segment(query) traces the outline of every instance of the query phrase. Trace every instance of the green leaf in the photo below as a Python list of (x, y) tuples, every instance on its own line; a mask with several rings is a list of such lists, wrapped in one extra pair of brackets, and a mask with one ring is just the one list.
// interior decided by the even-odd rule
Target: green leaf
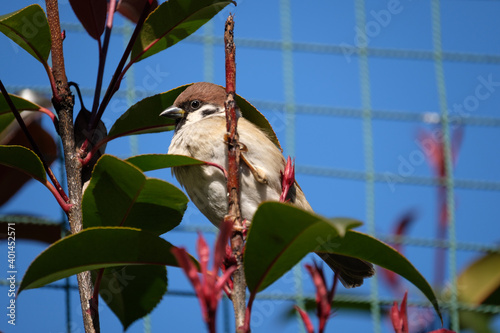
[[(458, 290), (458, 299), (462, 302), (478, 305), (485, 303), (488, 299), (488, 304), (500, 305), (500, 295), (498, 291), (500, 288), (500, 270), (498, 269), (500, 266), (500, 253), (490, 253), (481, 257), (475, 261), (462, 272), (458, 278), (457, 282)], [(491, 297), (496, 295), (498, 297)]]
[(441, 317), (437, 299), (430, 285), (412, 264), (405, 257), (392, 247), (378, 240), (373, 237), (356, 231), (349, 230), (344, 237), (330, 240), (320, 245), (315, 251), (322, 252), (335, 253), (362, 259), (392, 271), (405, 278), (420, 290), (428, 299), (434, 307), (438, 315)]
[[(29, 110), (36, 111), (40, 110), (41, 106), (38, 105), (27, 100), (12, 94), (9, 94), (10, 97), (12, 101), (16, 107), (19, 111), (25, 110)], [(0, 93), (0, 115), (11, 113), (11, 109), (2, 93), (1, 95)]]
[(436, 311), (440, 315), (437, 300), (432, 289), (428, 283), (407, 259), (391, 247), (372, 237), (349, 229), (360, 223), (346, 218), (327, 219), (286, 204), (274, 202), (268, 202), (260, 205), (252, 220), (247, 240), (244, 259), (246, 280), (250, 291), (254, 293), (261, 291), (275, 281), (296, 264), (309, 252), (323, 252), (334, 253), (362, 259), (391, 270), (402, 276), (412, 283), (423, 292), (433, 305)]
[(173, 104), (174, 101), (177, 97), (188, 85), (175, 88), (169, 91), (146, 98), (140, 101), (131, 107), (122, 115), (115, 122), (108, 133), (108, 137), (114, 138), (134, 134), (153, 133), (173, 130), (175, 127), (175, 121), (164, 117), (159, 117), (160, 113)]
[(78, 233), (66, 237), (53, 244), (46, 249), (30, 264), (22, 280), (19, 291), (41, 287), (52, 282), (89, 270), (127, 265), (166, 265), (177, 266), (176, 258), (169, 252), (173, 246), (165, 240), (149, 232), (131, 228), (101, 227), (86, 229)]
[(101, 280), (99, 292), (101, 297), (119, 319), (124, 327), (124, 331), (136, 320), (143, 317), (152, 311), (161, 300), (167, 289), (167, 272), (165, 266), (143, 265), (131, 265), (105, 269)]
[(165, 233), (179, 224), (186, 208), (188, 200), (184, 193), (176, 187), (162, 180), (147, 177), (134, 165), (110, 155), (103, 155), (96, 164), (89, 184), (84, 194), (82, 204), (84, 227), (109, 226), (125, 226), (138, 228), (157, 234)]
[(7, 113), (9, 114), (4, 114), (0, 115), (0, 142), (2, 138), (3, 138), (2, 133), (15, 119), (15, 116), (11, 113)]
[(148, 171), (174, 167), (180, 166), (195, 165), (202, 165), (206, 162), (182, 155), (164, 154), (145, 154), (143, 155), (139, 155), (128, 158), (126, 161), (134, 165), (140, 169), (144, 172)]
[(34, 152), (27, 148), (22, 146), (11, 145), (5, 146), (0, 144), (0, 164), (8, 166), (19, 170), (25, 173), (39, 181), (44, 184), (46, 184), (46, 174), (42, 163), (38, 156)]
[(163, 3), (159, 6), (149, 15), (144, 24), (132, 49), (131, 58), (133, 62), (137, 62), (161, 51), (173, 45), (192, 34), (208, 21), (232, 1), (208, 0), (170, 0)]
[(315, 250), (324, 239), (337, 238), (344, 235), (349, 228), (359, 226), (360, 222), (349, 219), (343, 219), (327, 220), (315, 214), (304, 211), (289, 205), (276, 202), (268, 202), (260, 205), (253, 218), (247, 238), (244, 260), (247, 284), (251, 292), (261, 291), (271, 284), (289, 270), (310, 252)]
[(8, 14), (0, 16), (0, 31), (46, 66), (48, 57), (50, 53), (51, 45), (51, 40), (49, 28), (46, 16), (42, 8), (38, 5), (33, 4), (21, 10)]

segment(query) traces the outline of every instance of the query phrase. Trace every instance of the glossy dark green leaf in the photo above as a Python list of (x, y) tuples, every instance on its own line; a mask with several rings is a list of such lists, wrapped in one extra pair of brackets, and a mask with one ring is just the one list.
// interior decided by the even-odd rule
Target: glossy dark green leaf
[(87, 0), (83, 1), (79, 0), (69, 0), (71, 6), (77, 17), (89, 35), (94, 39), (98, 40), (104, 31), (106, 18), (107, 8), (107, 0)]
[(8, 166), (19, 170), (25, 173), (39, 181), (45, 184), (47, 179), (46, 178), (46, 174), (42, 163), (38, 156), (34, 152), (27, 148), (22, 146), (11, 145), (5, 146), (0, 144), (0, 164)]
[(232, 1), (210, 0), (170, 0), (163, 3), (154, 10), (147, 18), (132, 49), (131, 58), (134, 62), (140, 61), (173, 45), (192, 34), (208, 21)]
[(437, 299), (431, 287), (424, 277), (419, 272), (402, 254), (390, 246), (369, 235), (352, 230), (349, 230), (344, 237), (328, 240), (316, 249), (317, 252), (324, 252), (335, 253), (362, 259), (392, 271), (405, 278), (421, 291), (433, 305), (438, 315), (441, 316)]
[(28, 289), (37, 288), (84, 271), (110, 267), (114, 267), (126, 265), (166, 265), (177, 266), (176, 258), (169, 252), (173, 246), (165, 240), (149, 232), (131, 228), (100, 227), (86, 229), (78, 233), (66, 237), (51, 245), (38, 256), (29, 266), (20, 285), (19, 292)]
[(182, 155), (162, 154), (145, 154), (143, 155), (139, 155), (128, 158), (126, 161), (134, 165), (140, 169), (144, 172), (148, 171), (174, 167), (180, 166), (195, 165), (201, 165), (205, 164), (205, 162), (186, 156)]
[(326, 219), (312, 213), (306, 212), (290, 205), (274, 202), (268, 202), (260, 205), (252, 220), (247, 240), (244, 259), (246, 280), (250, 291), (254, 293), (261, 291), (275, 281), (295, 265), (309, 252), (323, 252), (334, 253), (362, 259), (391, 270), (404, 277), (422, 291), (434, 306), (438, 314), (440, 314), (435, 295), (429, 284), (407, 259), (391, 247), (372, 237), (349, 229), (361, 224), (354, 220), (342, 218)]
[[(40, 106), (27, 100), (12, 94), (9, 94), (10, 97), (12, 101), (16, 107), (18, 111), (26, 110), (30, 110), (35, 111), (40, 110)], [(2, 115), (7, 113), (11, 113), (11, 110), (5, 98), (1, 93), (0, 95), (0, 115)]]
[(46, 65), (48, 57), (50, 53), (51, 45), (51, 41), (50, 32), (46, 16), (43, 10), (39, 5), (34, 4), (20, 10), (9, 14), (0, 16), (0, 31), (42, 63)]
[(2, 133), (15, 119), (14, 115), (11, 113), (8, 113), (0, 115), (0, 140), (3, 136)]
[(134, 134), (153, 133), (173, 130), (175, 126), (174, 120), (164, 117), (159, 117), (160, 113), (173, 104), (178, 95), (188, 86), (181, 86), (166, 92), (145, 98), (132, 106), (121, 116), (116, 121), (109, 131), (108, 137), (114, 138)]
[(184, 193), (176, 187), (162, 180), (147, 177), (134, 165), (110, 155), (103, 155), (95, 165), (90, 182), (84, 194), (82, 204), (84, 227), (109, 226), (125, 226), (139, 228), (157, 234), (161, 234), (170, 230), (179, 224), (186, 208), (188, 200)]
[[(158, 304), (167, 290), (167, 272), (165, 266), (147, 265), (130, 265), (110, 268), (105, 269), (101, 280), (99, 292), (101, 297), (121, 322), (125, 330), (135, 321), (150, 313)], [(93, 275), (98, 274), (94, 271)]]
[[(489, 300), (488, 304), (500, 305), (500, 296), (497, 292), (500, 288), (500, 253), (489, 253), (476, 260), (465, 269), (459, 276), (457, 281), (458, 291), (458, 297), (461, 302), (477, 305), (484, 304), (486, 300)], [(494, 295), (498, 297), (491, 297)]]
[(241, 111), (243, 117), (253, 123), (265, 132), (274, 144), (282, 151), (280, 144), (276, 135), (272, 127), (268, 121), (262, 113), (258, 111), (255, 107), (242, 97), (237, 94), (235, 98), (237, 104)]
[(257, 292), (266, 288), (294, 266), (306, 255), (317, 248), (319, 244), (327, 239), (343, 236), (349, 228), (360, 226), (360, 222), (350, 219), (342, 219), (328, 220), (312, 213), (306, 212), (287, 204), (275, 202), (268, 202), (260, 205), (253, 218), (247, 239), (244, 259), (246, 280), (250, 292)]

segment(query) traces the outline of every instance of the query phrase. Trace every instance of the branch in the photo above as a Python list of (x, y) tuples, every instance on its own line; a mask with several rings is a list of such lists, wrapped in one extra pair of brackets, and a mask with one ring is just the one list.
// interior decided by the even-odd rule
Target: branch
[(243, 263), (243, 252), (244, 242), (242, 233), (243, 229), (239, 199), (240, 197), (239, 167), (240, 159), (240, 146), (238, 141), (237, 124), (238, 119), (236, 113), (235, 90), (236, 65), (235, 62), (235, 47), (233, 37), (234, 23), (232, 14), (228, 16), (225, 26), (224, 38), (225, 46), (226, 88), (227, 95), (225, 105), (227, 128), (228, 156), (228, 178), (227, 182), (228, 200), (228, 215), (226, 215), (225, 220), (229, 219), (233, 224), (234, 227), (231, 239), (231, 249), (237, 263), (237, 269), (233, 274), (234, 287), (232, 297), (235, 314), (236, 331), (241, 332), (245, 322), (245, 307), (246, 285)]
[[(69, 88), (65, 71), (62, 39), (57, 0), (46, 0), (46, 9), (52, 43), (51, 49), (52, 63), (52, 73), (54, 78), (57, 91), (57, 95), (53, 96), (52, 101), (59, 117), (59, 134), (61, 137), (64, 153), (68, 187), (69, 198), (72, 205), (68, 213), (68, 218), (72, 234), (82, 230), (82, 212), (81, 208), (82, 196), (82, 190), (81, 167), (75, 148), (75, 144), (73, 122), (73, 111), (74, 99)], [(89, 271), (77, 275), (84, 325), (86, 333), (95, 333), (100, 331), (98, 323), (94, 324), (90, 310), (90, 303), (93, 295), (91, 275)]]

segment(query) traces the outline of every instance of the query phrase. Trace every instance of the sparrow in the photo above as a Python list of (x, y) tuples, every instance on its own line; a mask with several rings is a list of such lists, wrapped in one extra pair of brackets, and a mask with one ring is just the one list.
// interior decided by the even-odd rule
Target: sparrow
[[(227, 138), (225, 110), (224, 104), (226, 97), (225, 89), (212, 83), (200, 82), (191, 85), (178, 96), (172, 105), (159, 114), (175, 120), (175, 131), (168, 150), (169, 154), (184, 155), (227, 168)], [(238, 118), (237, 130), (241, 147), (240, 180), (240, 206), (243, 219), (250, 221), (258, 207), (263, 201), (278, 201), (282, 191), (281, 179), (286, 163), (281, 151), (259, 127), (241, 116), (241, 112), (237, 108)], [(178, 181), (184, 188), (192, 201), (211, 223), (218, 227), (228, 210), (226, 179), (224, 173), (218, 168), (209, 165), (199, 166), (189, 166), (175, 167), (172, 171)], [(374, 269), (372, 264), (356, 258), (333, 254), (317, 254), (336, 272), (339, 279), (346, 288), (357, 287), (363, 283), (363, 279), (374, 275)], [(288, 195), (290, 203), (301, 209), (312, 212), (312, 209), (300, 187), (295, 183)]]

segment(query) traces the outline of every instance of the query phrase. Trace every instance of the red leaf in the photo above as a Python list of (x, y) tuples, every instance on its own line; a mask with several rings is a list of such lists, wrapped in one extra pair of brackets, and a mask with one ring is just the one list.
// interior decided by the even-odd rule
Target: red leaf
[[(421, 147), (424, 151), (429, 162), (438, 177), (446, 177), (445, 166), (445, 150), (442, 132), (430, 132), (422, 130), (418, 135), (418, 140)], [(455, 164), (462, 141), (463, 137), (463, 127), (458, 127), (451, 133), (451, 155), (452, 163)]]
[[(137, 23), (143, 10), (146, 0), (119, 0), (117, 7), (117, 11), (132, 22)], [(151, 5), (150, 11), (153, 11), (158, 5), (157, 0), (148, 0)]]
[(402, 236), (406, 234), (407, 229), (411, 223), (415, 220), (415, 212), (411, 211), (409, 211), (399, 219), (395, 229), (394, 234), (398, 236)]
[(408, 333), (408, 323), (406, 301), (407, 303), (407, 293), (406, 291), (401, 304), (399, 311), (398, 308), (398, 303), (394, 302), (393, 306), (391, 308), (390, 313), (391, 319), (395, 333)]
[(403, 333), (408, 333), (409, 330), (408, 325), (407, 305), (407, 293), (406, 291), (400, 307), (400, 314), (402, 318), (403, 324)]
[[(328, 319), (330, 315), (331, 308), (330, 297), (330, 293), (333, 297), (333, 292), (329, 293), (326, 284), (323, 271), (315, 262), (314, 267), (310, 265), (304, 265), (309, 272), (313, 280), (313, 282), (316, 288), (317, 315), (319, 319), (319, 332), (323, 332), (325, 326)], [(335, 288), (335, 281), (333, 287), (331, 288)]]
[(303, 310), (297, 306), (295, 304), (295, 308), (299, 313), (303, 321), (307, 332), (310, 333), (314, 333), (314, 328), (312, 324), (311, 320), (308, 314)]
[(200, 302), (201, 307), (205, 320), (206, 320), (207, 311), (206, 306), (205, 299), (204, 301), (202, 286), (198, 275), (198, 271), (189, 256), (185, 249), (181, 248), (175, 248), (175, 247), (170, 250), (175, 257), (179, 265), (184, 271), (186, 275), (190, 281)]
[(71, 6), (77, 17), (89, 35), (94, 39), (98, 40), (102, 34), (104, 30), (106, 18), (107, 8), (107, 0), (69, 0)]
[[(396, 236), (402, 236), (406, 235), (408, 228), (415, 219), (417, 214), (413, 211), (409, 211), (400, 218), (396, 224), (393, 234)], [(400, 280), (399, 275), (389, 270), (381, 268), (383, 274), (381, 275), (385, 278), (389, 285), (394, 291), (399, 292)], [(394, 244), (393, 246), (397, 251), (402, 253), (402, 248), (401, 244)]]
[(452, 158), (453, 164), (455, 164), (458, 157), (459, 150), (461, 146), (464, 134), (463, 127), (458, 127), (453, 131), (451, 141)]
[(431, 132), (421, 130), (418, 136), (418, 140), (420, 145), (425, 153), (429, 163), (434, 170), (437, 175), (441, 177), (444, 175), (444, 170), (443, 147), (441, 137), (435, 135)]
[(339, 280), (337, 272), (334, 273), (334, 274), (332, 287), (328, 293), (328, 303), (331, 304), (335, 295), (336, 288)]
[(208, 264), (210, 257), (210, 251), (204, 238), (200, 233), (197, 243), (197, 247), (202, 277), (201, 282), (196, 267), (185, 250), (176, 248), (172, 249), (172, 252), (176, 258), (179, 265), (185, 272), (192, 284), (200, 303), (204, 319), (208, 326), (210, 331), (214, 331), (217, 306), (219, 301), (222, 296), (222, 290), (230, 278), (232, 273), (236, 270), (237, 266), (235, 265), (226, 269), (222, 277), (218, 277), (218, 269), (222, 262), (228, 238), (231, 231), (232, 224), (223, 224), (217, 242), (216, 247), (221, 248), (215, 250), (219, 258), (214, 258), (214, 271), (208, 271)]
[(279, 201), (281, 202), (285, 202), (289, 200), (288, 193), (289, 195), (289, 190), (291, 189), (295, 182), (295, 169), (294, 164), (291, 159), (289, 155), (285, 166), (284, 174), (280, 170), (282, 181), (282, 192)]
[(219, 265), (223, 264), (224, 258), (226, 254), (226, 249), (228, 245), (228, 241), (231, 234), (233, 225), (230, 220), (224, 220), (221, 224), (219, 233), (216, 242), (215, 246), (214, 253), (213, 272), (217, 272)]
[(221, 295), (221, 291), (226, 284), (230, 280), (231, 276), (237, 268), (237, 267), (238, 266), (234, 265), (225, 270), (225, 271), (222, 276), (219, 277), (215, 285), (215, 292), (217, 297), (217, 301), (221, 298), (222, 294)]
[(205, 277), (207, 274), (209, 257), (210, 253), (208, 246), (204, 238), (201, 234), (199, 234), (197, 244), (197, 250), (199, 259), (202, 276)]

